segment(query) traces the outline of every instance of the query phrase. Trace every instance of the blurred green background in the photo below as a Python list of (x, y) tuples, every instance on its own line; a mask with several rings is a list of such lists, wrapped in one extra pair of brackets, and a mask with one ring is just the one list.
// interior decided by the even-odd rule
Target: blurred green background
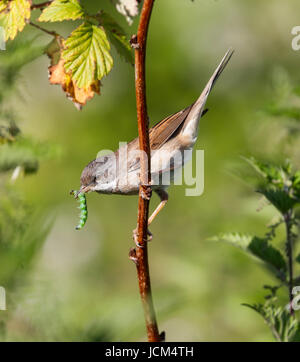
[[(298, 0), (215, 1), (211, 0), (156, 0), (150, 26), (147, 60), (147, 89), (149, 113), (152, 124), (192, 103), (199, 94), (226, 50), (232, 46), (236, 53), (208, 100), (209, 113), (202, 120), (196, 148), (205, 150), (205, 191), (201, 197), (185, 197), (185, 186), (174, 186), (169, 189), (170, 202), (150, 228), (154, 236), (149, 248), (153, 294), (160, 330), (166, 330), (167, 341), (272, 341), (272, 335), (259, 316), (241, 305), (263, 299), (262, 285), (273, 283), (267, 272), (242, 253), (228, 246), (206, 240), (219, 232), (234, 231), (264, 233), (266, 225), (275, 214), (268, 206), (258, 213), (259, 198), (252, 189), (228, 172), (241, 155), (270, 153), (275, 156), (277, 139), (282, 132), (280, 126), (262, 126), (260, 111), (274, 96), (274, 74), (289, 77), (296, 86), (300, 81), (299, 64), (300, 54), (291, 49), (291, 29), (300, 23), (300, 5)], [(7, 285), (8, 312), (0, 311), (0, 318), (6, 319), (6, 329), (2, 339), (13, 341), (145, 341), (145, 326), (138, 290), (135, 266), (127, 257), (133, 242), (131, 236), (136, 225), (137, 197), (88, 195), (89, 220), (82, 231), (74, 231), (78, 221), (77, 203), (69, 195), (69, 189), (78, 189), (81, 170), (102, 149), (117, 149), (119, 141), (129, 141), (137, 135), (133, 68), (115, 54), (113, 71), (103, 81), (102, 95), (93, 99), (79, 113), (58, 86), (49, 86), (47, 75), (48, 60), (46, 56), (39, 57), (24, 68), (19, 79), (20, 94), (14, 98), (13, 106), (21, 121), (19, 125), (24, 133), (38, 140), (56, 144), (61, 150), (61, 157), (42, 162), (36, 175), (18, 179), (15, 186), (32, 208), (53, 225), (30, 273), (12, 290)], [(137, 19), (130, 28), (109, 2), (82, 1), (88, 9), (108, 8), (131, 34), (135, 32)], [(58, 25), (65, 36), (76, 26), (76, 21)], [(19, 37), (27, 38), (38, 32), (28, 27)], [(52, 39), (43, 33), (36, 41), (44, 45)], [(294, 144), (290, 156), (298, 163)], [(159, 201), (155, 194), (151, 201), (152, 209)]]

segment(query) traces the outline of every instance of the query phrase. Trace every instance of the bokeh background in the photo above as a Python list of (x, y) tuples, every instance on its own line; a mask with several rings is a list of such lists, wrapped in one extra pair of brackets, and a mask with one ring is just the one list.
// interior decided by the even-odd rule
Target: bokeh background
[[(268, 273), (237, 249), (207, 239), (220, 232), (237, 231), (264, 234), (266, 226), (275, 214), (268, 206), (258, 213), (259, 199), (251, 187), (234, 176), (231, 171), (242, 155), (270, 153), (276, 159), (278, 142), (286, 135), (282, 125), (266, 123), (261, 111), (274, 98), (276, 83), (289, 79), (294, 86), (300, 83), (299, 63), (300, 53), (291, 49), (291, 29), (300, 23), (300, 5), (298, 0), (215, 1), (211, 0), (156, 0), (150, 26), (147, 60), (147, 89), (149, 113), (152, 124), (192, 103), (199, 94), (222, 56), (229, 47), (235, 48), (234, 57), (209, 98), (209, 112), (202, 120), (196, 148), (205, 150), (205, 191), (201, 197), (185, 197), (185, 186), (174, 186), (169, 189), (170, 201), (151, 227), (154, 237), (149, 249), (153, 294), (160, 330), (166, 330), (167, 341), (272, 341), (272, 335), (260, 317), (240, 304), (263, 300), (263, 285), (273, 283)], [(101, 96), (93, 99), (79, 113), (58, 86), (50, 86), (47, 77), (48, 60), (46, 56), (39, 57), (24, 68), (19, 79), (19, 92), (13, 99), (14, 110), (18, 115), (23, 133), (35, 139), (56, 145), (60, 149), (59, 156), (41, 163), (37, 174), (18, 179), (13, 187), (50, 226), (47, 237), (28, 270), (20, 264), (22, 279), (6, 286), (8, 298), (7, 312), (0, 311), (0, 316), (5, 322), (1, 339), (14, 341), (145, 341), (145, 329), (134, 264), (128, 258), (129, 248), (133, 246), (132, 231), (136, 226), (137, 197), (88, 195), (89, 218), (86, 227), (80, 231), (73, 230), (78, 221), (77, 203), (69, 195), (69, 190), (78, 188), (81, 169), (103, 149), (116, 149), (119, 141), (128, 141), (137, 136), (133, 67), (124, 62), (113, 52), (115, 63), (113, 70), (104, 80)], [(137, 19), (130, 27), (108, 1), (82, 1), (90, 11), (103, 7), (110, 11), (132, 35), (137, 28)], [(297, 148), (294, 140), (283, 148), (297, 165)], [(67, 35), (78, 23), (58, 24), (61, 34)], [(28, 39), (39, 32), (29, 27), (19, 36)], [(39, 44), (46, 44), (52, 39), (42, 33), (35, 41)], [(153, 209), (158, 199), (155, 194), (151, 202)]]

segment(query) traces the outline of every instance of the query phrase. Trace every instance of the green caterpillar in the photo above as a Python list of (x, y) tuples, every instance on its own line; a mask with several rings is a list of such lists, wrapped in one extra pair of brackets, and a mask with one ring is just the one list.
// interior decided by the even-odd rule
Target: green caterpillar
[(76, 226), (76, 230), (78, 230), (82, 229), (85, 224), (87, 220), (88, 215), (86, 198), (85, 194), (77, 191), (71, 191), (71, 194), (74, 195), (75, 199), (77, 199), (79, 202), (80, 216), (79, 224)]

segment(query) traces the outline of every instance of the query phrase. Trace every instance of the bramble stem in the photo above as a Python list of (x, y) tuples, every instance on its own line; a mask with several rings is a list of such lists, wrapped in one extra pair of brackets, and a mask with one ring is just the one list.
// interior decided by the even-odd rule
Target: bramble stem
[[(135, 79), (136, 93), (137, 115), (139, 138), (139, 144), (140, 148), (143, 152), (140, 160), (141, 164), (139, 199), (138, 206), (138, 216), (137, 235), (139, 247), (131, 250), (131, 257), (135, 262), (137, 269), (139, 289), (144, 311), (147, 333), (149, 342), (157, 342), (162, 340), (159, 333), (152, 299), (148, 257), (148, 248), (147, 244), (148, 232), (148, 222), (149, 206), (151, 195), (151, 188), (149, 187), (151, 180), (151, 173), (149, 131), (146, 97), (145, 71), (146, 49), (146, 44), (149, 24), (154, 0), (144, 0), (141, 12), (137, 36), (132, 44), (135, 49)], [(147, 157), (143, 157), (146, 153)]]

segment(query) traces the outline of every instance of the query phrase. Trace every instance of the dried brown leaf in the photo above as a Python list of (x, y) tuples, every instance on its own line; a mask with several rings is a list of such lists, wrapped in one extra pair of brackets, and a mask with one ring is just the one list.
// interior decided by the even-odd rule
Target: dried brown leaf
[(65, 71), (64, 60), (61, 56), (62, 51), (64, 48), (63, 43), (63, 39), (57, 36), (49, 45), (47, 48), (46, 53), (49, 57), (51, 61), (51, 64), (48, 69), (49, 71), (49, 80), (50, 84), (54, 84), (61, 85), (63, 90), (66, 94), (67, 98), (71, 100), (74, 104), (77, 109), (79, 110), (85, 105), (87, 101), (93, 98), (95, 94), (100, 94), (100, 88), (101, 84), (99, 80), (95, 81), (88, 87), (84, 88), (80, 88), (76, 85), (76, 81), (72, 81), (71, 73)]

